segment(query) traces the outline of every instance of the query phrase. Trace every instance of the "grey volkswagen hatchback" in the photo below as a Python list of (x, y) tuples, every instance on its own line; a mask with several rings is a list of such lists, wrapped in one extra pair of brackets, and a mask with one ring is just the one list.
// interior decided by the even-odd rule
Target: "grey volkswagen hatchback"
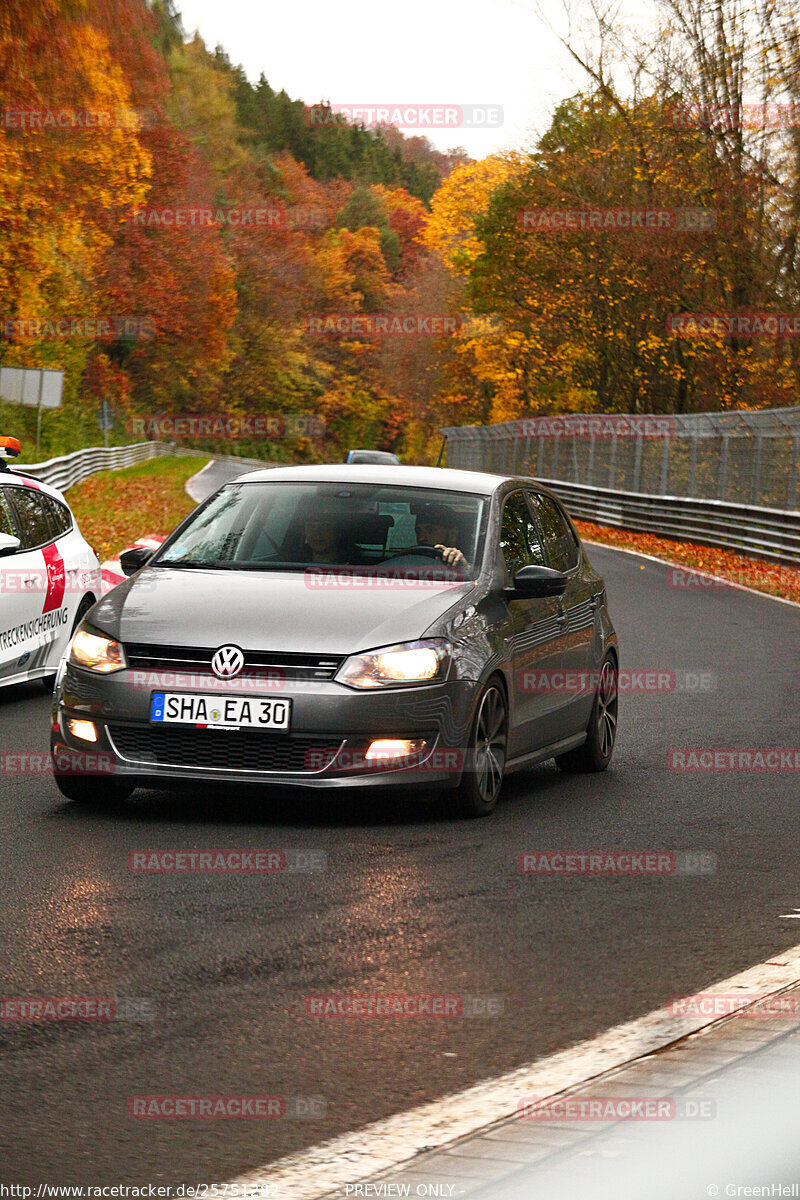
[(374, 787), (448, 789), (457, 812), (482, 817), (494, 810), (506, 774), (553, 757), (563, 771), (601, 771), (611, 760), (617, 725), (618, 642), (608, 611), (605, 589), (560, 501), (534, 480), (448, 469), (341, 465), (261, 470), (236, 478), (198, 507), (153, 554), (138, 548), (122, 558), (127, 580), (95, 604), (74, 636), (60, 667), (54, 697), (52, 744), (56, 784), (70, 800), (122, 800), (137, 787), (169, 788), (220, 782), (321, 788)]

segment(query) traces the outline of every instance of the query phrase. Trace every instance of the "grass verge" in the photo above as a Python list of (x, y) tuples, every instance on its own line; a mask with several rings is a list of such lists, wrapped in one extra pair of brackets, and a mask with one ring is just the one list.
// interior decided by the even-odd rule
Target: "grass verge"
[(197, 505), (184, 490), (186, 481), (203, 467), (207, 460), (201, 457), (163, 458), (152, 460), (123, 469), (98, 473), (70, 488), (67, 497), (83, 536), (96, 550), (102, 561), (112, 557), (140, 537), (149, 533), (167, 534)]

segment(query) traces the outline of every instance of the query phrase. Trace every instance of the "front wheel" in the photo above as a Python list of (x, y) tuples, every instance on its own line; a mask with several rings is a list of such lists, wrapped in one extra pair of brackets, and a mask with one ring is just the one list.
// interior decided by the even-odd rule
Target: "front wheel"
[(580, 747), (554, 758), (560, 770), (567, 773), (596, 773), (606, 769), (611, 759), (616, 739), (618, 704), (617, 669), (613, 657), (609, 656), (604, 661), (589, 721), (586, 740)]
[(473, 818), (488, 816), (495, 808), (503, 783), (507, 750), (508, 728), (508, 713), (505, 695), (499, 683), (493, 679), (487, 685), (481, 697), (473, 723), (467, 750), (467, 760), (460, 784), (455, 797), (455, 809), (458, 815)]

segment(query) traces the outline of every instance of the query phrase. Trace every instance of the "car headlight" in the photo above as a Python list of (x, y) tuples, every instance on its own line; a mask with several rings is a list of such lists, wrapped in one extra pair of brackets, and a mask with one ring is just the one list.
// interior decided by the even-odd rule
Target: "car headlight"
[(88, 627), (81, 627), (73, 637), (69, 652), (69, 663), (82, 668), (105, 674), (125, 669), (127, 665), (122, 644)]
[(335, 680), (352, 687), (366, 689), (382, 687), (425, 683), (443, 680), (447, 675), (450, 663), (451, 647), (445, 640), (432, 639), (390, 646), (359, 654), (350, 656), (336, 674)]

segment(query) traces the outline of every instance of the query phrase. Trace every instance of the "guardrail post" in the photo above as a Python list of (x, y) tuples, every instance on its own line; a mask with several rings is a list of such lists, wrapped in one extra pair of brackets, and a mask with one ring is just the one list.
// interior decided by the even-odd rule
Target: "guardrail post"
[(761, 434), (757, 432), (753, 470), (753, 476), (751, 500), (752, 504), (757, 505), (761, 481), (762, 447), (763, 440)]
[(797, 487), (798, 465), (798, 458), (800, 450), (800, 432), (794, 432), (792, 436), (792, 458), (789, 476), (787, 499), (787, 507), (791, 512), (797, 508)]
[(662, 452), (660, 489), (663, 494), (667, 494), (668, 488), (669, 466), (669, 458), (671, 442), (669, 434), (665, 434)]
[(643, 444), (643, 439), (641, 431), (638, 431), (636, 440), (632, 489), (635, 493), (640, 491)]
[(616, 465), (617, 443), (617, 436), (615, 431), (612, 435), (612, 443), (609, 467), (609, 488), (613, 488), (616, 480)]
[(690, 465), (687, 496), (693, 497), (696, 489), (696, 466), (697, 460), (698, 438), (694, 434), (691, 439)]
[(728, 432), (723, 432), (721, 439), (722, 442), (720, 454), (720, 460), (718, 482), (718, 499), (725, 501), (727, 481), (729, 442), (730, 438)]

